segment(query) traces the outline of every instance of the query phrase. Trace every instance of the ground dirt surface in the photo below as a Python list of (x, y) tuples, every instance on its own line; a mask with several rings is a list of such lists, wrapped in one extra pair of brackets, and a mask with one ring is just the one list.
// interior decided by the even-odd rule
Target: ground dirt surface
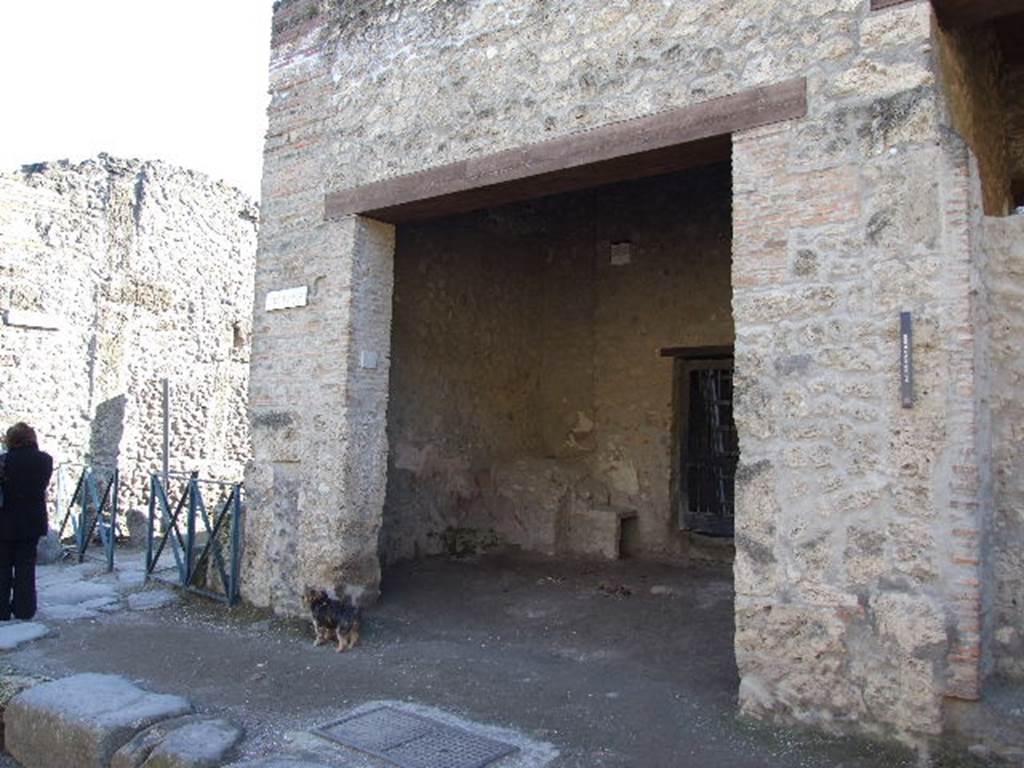
[[(8, 670), (59, 677), (81, 671), (120, 674), (153, 691), (189, 696), (200, 711), (230, 718), (246, 727), (243, 756), (272, 754), (287, 744), (288, 734), (322, 725), (369, 701), (394, 700), (433, 707), (475, 722), (511, 729), (559, 750), (552, 767), (706, 768), (912, 768), (918, 764), (913, 754), (860, 740), (838, 739), (746, 722), (735, 717), (737, 680), (733, 652), (731, 569), (720, 566), (681, 568), (626, 561), (604, 564), (492, 555), (461, 560), (434, 559), (395, 566), (385, 576), (382, 601), (366, 612), (362, 643), (348, 654), (313, 646), (309, 623), (272, 617), (245, 606), (230, 609), (199, 596), (147, 611), (119, 610), (76, 621), (48, 621), (52, 635), (25, 645), (2, 658)], [(943, 757), (941, 766), (982, 766), (969, 758)]]

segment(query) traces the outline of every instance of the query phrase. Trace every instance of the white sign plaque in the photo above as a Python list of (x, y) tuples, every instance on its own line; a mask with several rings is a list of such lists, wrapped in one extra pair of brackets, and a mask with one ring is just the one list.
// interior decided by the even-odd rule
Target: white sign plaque
[(632, 258), (632, 243), (627, 241), (622, 242), (614, 242), (610, 244), (610, 262), (612, 266), (621, 266), (630, 265)]
[(5, 325), (46, 330), (59, 330), (62, 326), (61, 319), (53, 315), (38, 312), (9, 309), (4, 312)]
[(265, 311), (273, 311), (306, 306), (308, 299), (308, 286), (296, 287), (267, 292), (265, 303)]

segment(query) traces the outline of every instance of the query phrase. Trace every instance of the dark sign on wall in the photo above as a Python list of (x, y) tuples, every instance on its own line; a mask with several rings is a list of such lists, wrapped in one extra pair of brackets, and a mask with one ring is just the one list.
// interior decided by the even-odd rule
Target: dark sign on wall
[(914, 391), (913, 380), (914, 376), (913, 365), (913, 350), (912, 317), (910, 312), (901, 312), (900, 317), (900, 379), (901, 403), (903, 408), (912, 408), (914, 404)]

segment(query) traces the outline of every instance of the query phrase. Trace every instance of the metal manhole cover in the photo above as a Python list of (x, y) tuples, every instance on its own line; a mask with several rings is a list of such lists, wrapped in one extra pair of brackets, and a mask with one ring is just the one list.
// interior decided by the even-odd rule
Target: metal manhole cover
[(484, 768), (499, 759), (517, 751), (517, 747), (471, 733), (435, 720), (385, 706), (348, 717), (315, 729), (315, 733), (341, 744), (384, 759), (401, 768)]

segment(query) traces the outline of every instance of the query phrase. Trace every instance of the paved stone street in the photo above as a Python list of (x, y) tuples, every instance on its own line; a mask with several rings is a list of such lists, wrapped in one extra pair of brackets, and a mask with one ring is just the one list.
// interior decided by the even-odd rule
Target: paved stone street
[[(308, 624), (269, 617), (244, 606), (232, 609), (144, 581), (139, 557), (120, 554), (118, 572), (107, 575), (99, 563), (39, 567), (40, 607), (38, 621), (0, 626), (0, 646), (11, 647), (2, 661), (9, 674), (51, 679), (14, 698), (5, 715), (7, 745), (27, 768), (56, 764), (33, 760), (32, 755), (61, 751), (64, 765), (165, 766), (235, 765), (253, 768), (384, 768), (389, 764), (312, 735), (313, 728), (383, 706), (431, 719), (518, 748), (492, 766), (497, 768), (632, 766), (671, 768), (690, 765), (757, 768), (914, 766), (915, 757), (865, 742), (835, 739), (745, 723), (734, 718), (735, 672), (731, 646), (731, 588), (726, 572), (713, 568), (684, 570), (630, 563), (599, 566), (493, 557), (477, 561), (434, 560), (394, 570), (386, 577), (383, 603), (368, 612), (362, 645), (345, 655), (312, 646)], [(990, 763), (944, 758), (942, 765), (984, 765)]]

